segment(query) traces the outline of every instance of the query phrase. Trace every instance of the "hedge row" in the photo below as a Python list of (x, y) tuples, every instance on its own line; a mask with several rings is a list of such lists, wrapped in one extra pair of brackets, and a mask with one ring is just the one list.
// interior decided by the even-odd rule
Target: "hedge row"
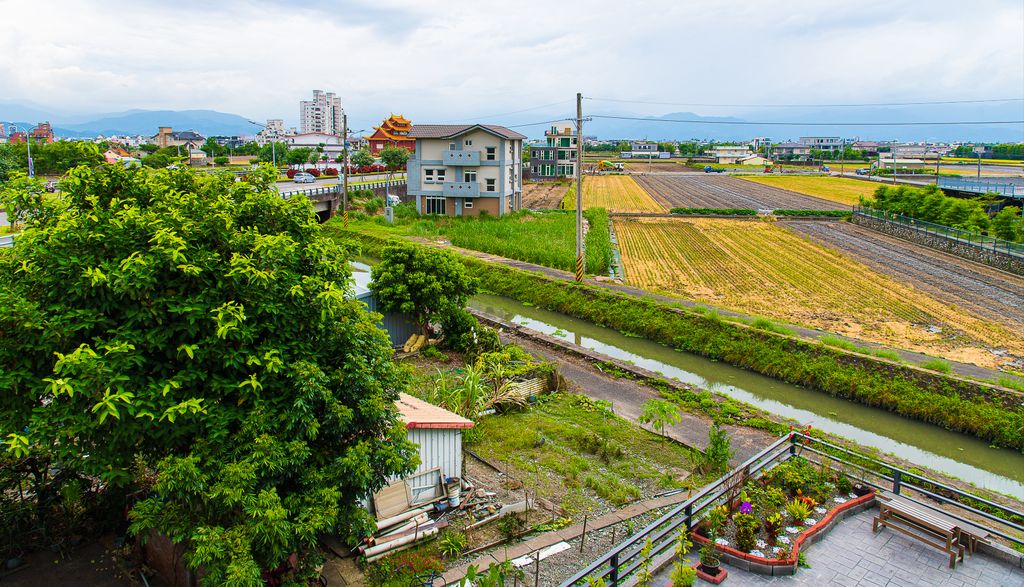
[(780, 216), (809, 217), (831, 217), (844, 218), (852, 216), (852, 211), (844, 210), (794, 210), (778, 209), (773, 211), (773, 215)]
[[(982, 438), (997, 445), (1024, 450), (1024, 411), (1020, 410), (1021, 395), (1005, 389), (843, 351), (814, 342), (763, 331), (721, 319), (716, 313), (705, 314), (676, 308), (652, 300), (621, 294), (599, 287), (549, 278), (540, 274), (466, 257), (462, 260), (487, 291), (667, 345), (679, 350), (726, 362), (793, 384), (800, 385)], [(386, 241), (368, 236), (346, 233), (363, 244), (364, 252), (373, 255)]]
[(723, 208), (672, 208), (669, 213), (676, 214), (707, 215), (725, 215), (748, 216), (755, 216), (758, 211), (751, 209)]

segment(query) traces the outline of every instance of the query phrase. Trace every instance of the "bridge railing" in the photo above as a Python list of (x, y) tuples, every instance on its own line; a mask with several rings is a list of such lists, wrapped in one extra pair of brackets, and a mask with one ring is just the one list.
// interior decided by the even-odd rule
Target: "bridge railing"
[[(587, 585), (602, 580), (611, 587), (617, 587), (637, 571), (646, 559), (653, 560), (671, 551), (680, 532), (693, 530), (707, 513), (736, 495), (739, 487), (749, 479), (757, 477), (776, 465), (796, 456), (802, 456), (821, 463), (828, 461), (836, 464), (852, 479), (879, 490), (889, 491), (959, 521), (982, 527), (991, 533), (1020, 547), (1024, 545), (1024, 513), (925, 477), (798, 432), (790, 432), (769, 446), (621, 543), (558, 586), (573, 587)], [(641, 552), (649, 538), (652, 547), (645, 557)]]
[(0, 248), (13, 247), (15, 236), (13, 235), (9, 235), (5, 236), (0, 236)]
[(938, 181), (937, 187), (981, 194), (993, 193), (1008, 197), (1024, 197), (1024, 185), (1011, 182), (998, 182), (958, 178), (940, 177)]
[[(341, 183), (327, 186), (322, 186), (284, 191), (280, 192), (281, 197), (284, 199), (299, 195), (312, 198), (328, 195), (341, 194)], [(406, 179), (383, 180), (368, 182), (361, 182), (357, 185), (350, 184), (349, 189), (350, 192), (363, 189), (377, 189), (398, 186), (407, 184)]]
[(917, 219), (892, 212), (861, 206), (855, 206), (853, 214), (878, 219), (900, 225), (919, 232), (947, 239), (958, 243), (1007, 254), (1019, 257), (1024, 257), (1024, 244), (1007, 241), (985, 235)]

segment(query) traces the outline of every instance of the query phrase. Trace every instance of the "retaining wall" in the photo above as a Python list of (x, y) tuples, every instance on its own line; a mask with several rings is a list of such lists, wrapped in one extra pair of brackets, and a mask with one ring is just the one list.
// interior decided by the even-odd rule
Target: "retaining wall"
[(850, 219), (853, 223), (905, 240), (942, 251), (962, 258), (981, 263), (1009, 272), (1019, 275), (1024, 275), (1024, 258), (966, 243), (922, 231), (907, 225), (888, 221), (883, 219), (856, 214)]

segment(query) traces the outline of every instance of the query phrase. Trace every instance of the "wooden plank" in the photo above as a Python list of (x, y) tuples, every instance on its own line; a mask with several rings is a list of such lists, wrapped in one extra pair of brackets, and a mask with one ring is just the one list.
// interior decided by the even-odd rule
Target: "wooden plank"
[(407, 495), (405, 482), (400, 480), (392, 483), (375, 494), (373, 498), (376, 515), (378, 520), (388, 518), (401, 513), (409, 509), (410, 505)]

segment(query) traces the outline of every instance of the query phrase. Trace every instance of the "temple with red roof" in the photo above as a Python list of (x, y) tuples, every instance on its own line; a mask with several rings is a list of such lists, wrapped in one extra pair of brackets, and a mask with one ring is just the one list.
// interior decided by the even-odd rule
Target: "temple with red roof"
[(392, 114), (379, 126), (375, 126), (373, 134), (364, 138), (368, 140), (370, 149), (373, 155), (377, 156), (386, 145), (403, 147), (411, 152), (415, 152), (415, 139), (411, 139), (408, 135), (412, 125), (410, 120), (406, 119), (401, 115)]

